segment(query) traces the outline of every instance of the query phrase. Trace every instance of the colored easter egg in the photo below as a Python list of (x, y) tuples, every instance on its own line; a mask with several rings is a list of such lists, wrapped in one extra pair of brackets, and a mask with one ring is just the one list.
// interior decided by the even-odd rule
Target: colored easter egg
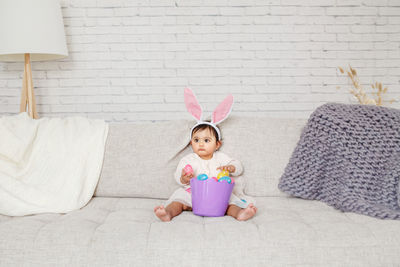
[(191, 165), (189, 164), (187, 164), (184, 168), (184, 170), (186, 174), (190, 174), (193, 173), (193, 170)]
[(210, 178), (218, 182), (218, 178), (214, 177)]
[(230, 177), (231, 178), (231, 182), (232, 184), (236, 182), (235, 181), (234, 178)]
[(231, 183), (231, 178), (227, 176), (225, 176), (218, 179), (219, 182), (226, 181), (229, 183)]
[(229, 177), (229, 172), (225, 170), (224, 170), (220, 172), (219, 173), (217, 176), (218, 180), (219, 179), (225, 176)]
[(208, 178), (209, 177), (205, 174), (199, 174), (197, 177), (198, 180), (207, 180)]

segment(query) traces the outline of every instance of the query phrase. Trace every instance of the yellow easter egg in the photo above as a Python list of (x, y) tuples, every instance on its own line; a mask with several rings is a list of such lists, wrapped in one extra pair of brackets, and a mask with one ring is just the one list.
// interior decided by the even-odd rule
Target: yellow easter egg
[(229, 178), (229, 172), (225, 170), (224, 170), (220, 172), (219, 173), (217, 176), (218, 179), (223, 178), (221, 177), (228, 176)]

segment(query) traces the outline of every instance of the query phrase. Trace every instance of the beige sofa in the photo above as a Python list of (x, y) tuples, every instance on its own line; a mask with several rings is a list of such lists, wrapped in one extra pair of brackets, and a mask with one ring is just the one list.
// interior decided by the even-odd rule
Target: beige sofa
[(189, 212), (185, 212), (168, 223), (161, 222), (152, 214), (155, 206), (165, 201), (177, 186), (173, 178), (173, 173), (180, 158), (191, 150), (187, 146), (192, 121), (180, 121), (139, 124), (111, 124), (109, 133), (102, 173), (93, 199), (82, 209), (66, 214), (44, 214), (21, 217), (0, 216), (0, 266), (7, 266), (400, 266), (400, 221), (382, 220), (357, 214), (340, 212), (318, 201), (310, 201), (289, 197), (278, 190), (277, 185), (280, 177), (297, 142), (306, 120), (232, 117), (221, 125), (224, 143), (221, 150), (242, 161), (245, 169), (242, 179), (246, 181), (246, 192), (257, 200), (258, 213), (252, 220), (240, 222), (228, 216), (214, 218), (197, 216)]

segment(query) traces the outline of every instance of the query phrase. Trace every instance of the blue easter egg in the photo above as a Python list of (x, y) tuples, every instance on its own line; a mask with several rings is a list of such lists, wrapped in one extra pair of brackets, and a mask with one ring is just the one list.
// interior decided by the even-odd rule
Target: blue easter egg
[(209, 177), (205, 174), (199, 174), (197, 177), (198, 180), (207, 180), (208, 178)]
[(219, 182), (226, 181), (229, 183), (231, 183), (231, 178), (227, 176), (225, 176), (218, 179)]

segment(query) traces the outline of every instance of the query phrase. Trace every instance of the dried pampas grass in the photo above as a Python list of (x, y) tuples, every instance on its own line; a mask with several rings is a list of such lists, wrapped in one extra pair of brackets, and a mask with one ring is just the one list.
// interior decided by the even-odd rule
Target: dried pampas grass
[(338, 67), (341, 73), (343, 74), (346, 72), (348, 77), (351, 79), (352, 85), (355, 89), (350, 89), (350, 93), (357, 99), (360, 104), (372, 105), (383, 106), (384, 103), (389, 102), (391, 105), (395, 100), (393, 99), (389, 101), (383, 101), (383, 94), (387, 93), (388, 87), (383, 88), (382, 83), (376, 81), (374, 85), (373, 83), (371, 86), (373, 90), (376, 90), (376, 92), (369, 93), (374, 97), (371, 97), (365, 92), (360, 83), (357, 74), (356, 70), (349, 65), (349, 70), (345, 70), (341, 67)]

